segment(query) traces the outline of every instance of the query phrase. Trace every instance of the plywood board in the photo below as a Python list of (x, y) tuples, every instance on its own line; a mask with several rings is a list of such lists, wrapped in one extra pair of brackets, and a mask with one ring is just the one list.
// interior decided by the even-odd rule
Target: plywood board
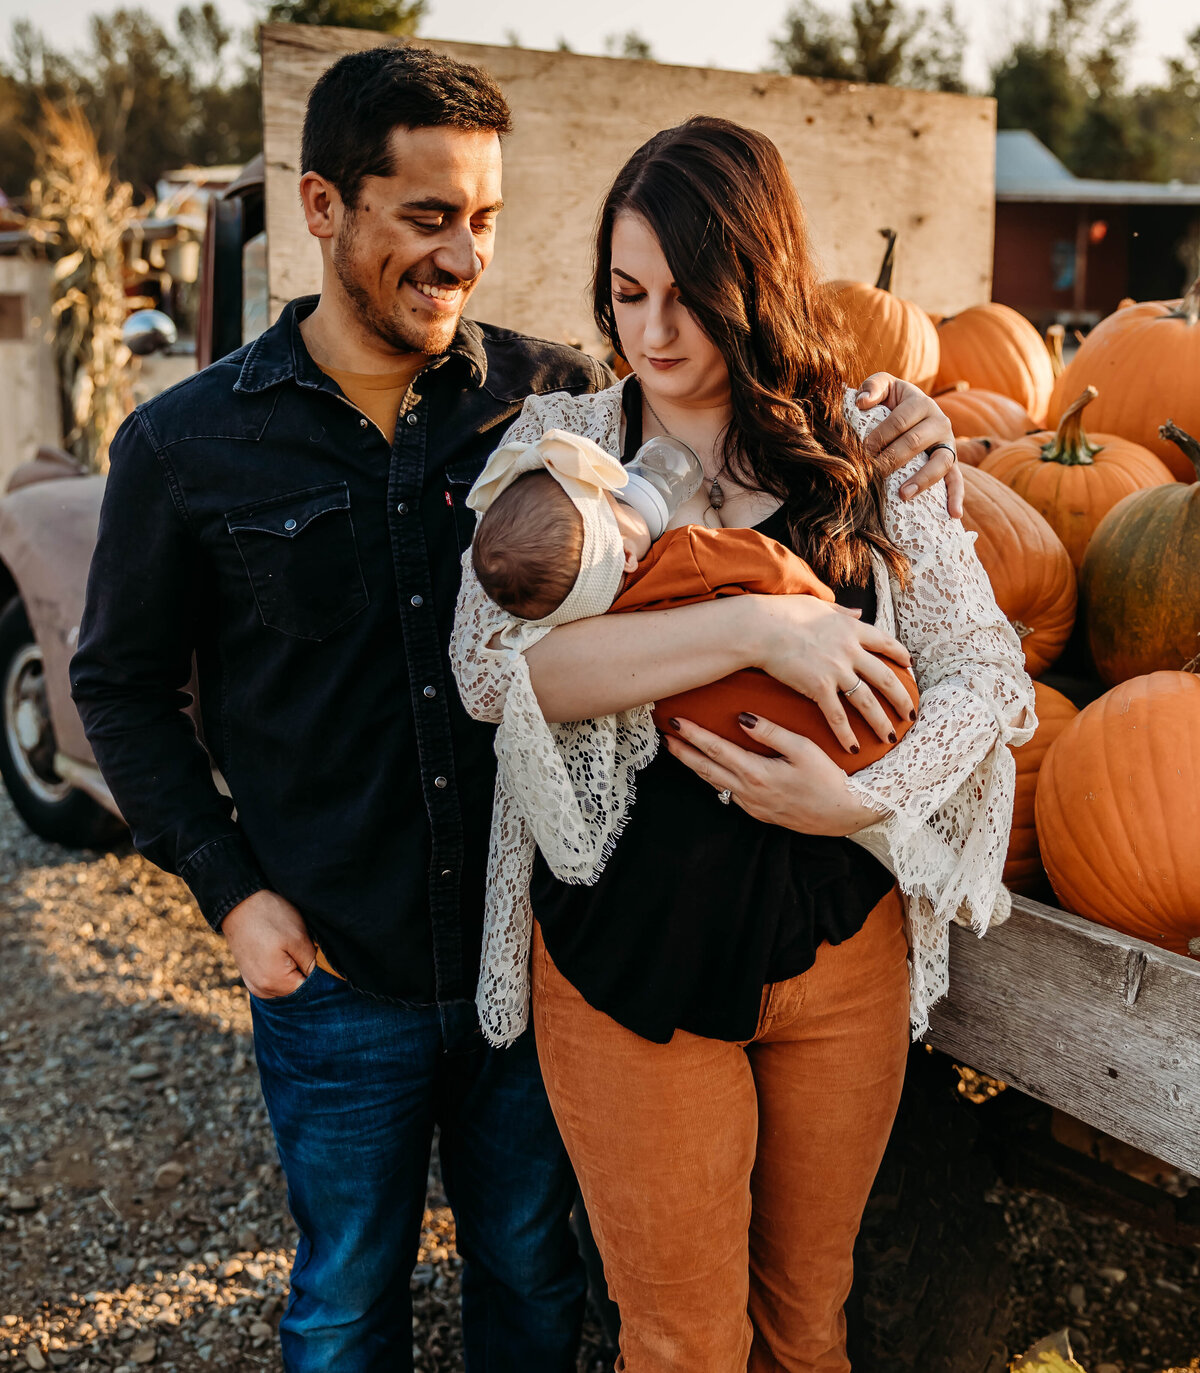
[(951, 927), (950, 995), (931, 1012), (930, 1042), (964, 1064), (997, 1077), (1125, 1142), (1200, 1176), (1200, 963), (1117, 933), (1057, 909), (1015, 896), (1012, 918), (980, 938), (967, 929)]
[[(651, 134), (697, 113), (719, 114), (762, 130), (778, 143), (806, 206), (816, 246), (828, 276), (874, 280), (883, 249), (878, 230), (890, 226), (900, 233), (895, 289), (933, 311), (950, 313), (990, 297), (994, 213), (994, 101), (987, 99), (785, 77), (420, 39), (427, 46), (484, 67), (500, 82), (514, 110), (515, 130), (505, 146), (505, 202), (495, 259), (472, 301), (474, 316), (542, 336), (600, 347), (587, 300), (593, 228), (603, 195), (622, 162)], [(298, 202), (298, 151), (306, 94), (325, 67), (345, 52), (378, 44), (378, 33), (274, 24), (263, 29), (264, 144), (267, 172), (266, 209), (273, 318), (288, 299), (320, 289), (319, 254), (304, 225)]]

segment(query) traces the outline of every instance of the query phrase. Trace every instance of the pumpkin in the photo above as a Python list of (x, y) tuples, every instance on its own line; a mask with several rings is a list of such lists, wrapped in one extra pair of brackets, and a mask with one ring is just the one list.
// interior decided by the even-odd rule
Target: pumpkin
[(1097, 398), (1095, 387), (1088, 387), (1065, 411), (1056, 431), (1034, 433), (1005, 444), (986, 458), (980, 468), (1004, 482), (1040, 512), (1063, 541), (1077, 571), (1082, 562), (1087, 544), (1104, 515), (1130, 492), (1175, 482), (1171, 471), (1155, 455), (1139, 445), (1111, 434), (1086, 434), (1082, 427), (1082, 412)]
[[(1080, 572), (1080, 585), (1087, 609), (1087, 634), (1094, 662), (1103, 680), (1110, 685), (1155, 671), (1184, 668), (1200, 651), (1200, 482), (1156, 487), (1130, 495), (1113, 507), (1095, 530)], [(1163, 427), (1163, 435), (1174, 441), (1200, 478), (1200, 443), (1171, 423)]]
[(966, 380), (971, 387), (995, 391), (1018, 402), (1037, 425), (1043, 422), (1054, 385), (1050, 356), (1037, 330), (1017, 311), (994, 302), (971, 307), (943, 320), (937, 330), (941, 352), (936, 384), (938, 390)]
[(958, 462), (977, 468), (982, 461), (1006, 441), (993, 436), (977, 436), (968, 438), (955, 438)]
[(888, 242), (876, 285), (853, 281), (834, 281), (827, 284), (829, 296), (841, 313), (844, 325), (857, 342), (860, 362), (867, 373), (884, 370), (928, 390), (932, 385), (938, 369), (939, 351), (937, 329), (920, 306), (892, 294), (891, 285), (896, 237), (894, 231), (883, 230)]
[(1061, 733), (1042, 762), (1035, 803), (1036, 828), (1042, 857), (1054, 891), (1066, 908), (1125, 933), (1186, 955), (1189, 941), (1200, 934), (1200, 691), (1200, 678), (1185, 672), (1156, 672), (1119, 684), (1088, 706)]
[(1065, 333), (1065, 326), (1060, 323), (1054, 323), (1047, 327), (1044, 335), (1047, 352), (1050, 358), (1052, 373), (1056, 381), (1066, 366), (1064, 351)]
[(1070, 635), (1076, 613), (1076, 577), (1066, 550), (1050, 526), (1031, 506), (1002, 483), (977, 468), (961, 467), (965, 487), (963, 525), (977, 534), (976, 552), (990, 580), (998, 605), (1021, 638), (1028, 673), (1038, 676), (1060, 655)]
[(1041, 885), (1044, 875), (1035, 825), (1035, 797), (1039, 772), (1048, 749), (1066, 727), (1079, 713), (1078, 709), (1066, 696), (1040, 682), (1034, 682), (1035, 710), (1038, 722), (1033, 738), (1013, 752), (1016, 769), (1016, 785), (1012, 827), (1002, 880), (1011, 890), (1027, 894), (1035, 893)]
[(1091, 331), (1056, 383), (1050, 402), (1051, 423), (1056, 423), (1071, 401), (1087, 385), (1093, 385), (1101, 392), (1089, 418), (1098, 429), (1127, 438), (1154, 452), (1182, 482), (1196, 479), (1190, 463), (1171, 443), (1159, 437), (1159, 428), (1169, 416), (1185, 431), (1200, 434), (1200, 284), (1199, 277), (1180, 302), (1143, 302), (1130, 305), (1105, 318)]
[(1038, 427), (1019, 403), (997, 392), (972, 389), (967, 383), (961, 382), (955, 386), (934, 392), (933, 398), (950, 421), (955, 437), (985, 434), (1011, 438), (1016, 438)]

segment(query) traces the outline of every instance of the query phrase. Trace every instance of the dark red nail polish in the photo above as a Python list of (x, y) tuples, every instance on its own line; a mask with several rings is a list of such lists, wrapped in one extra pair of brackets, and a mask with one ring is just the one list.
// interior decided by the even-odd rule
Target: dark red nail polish
[(738, 717), (738, 721), (740, 725), (748, 729), (753, 729), (757, 723), (758, 717), (748, 712), (741, 712)]
[(888, 735), (889, 742), (893, 744), (897, 742), (897, 737), (894, 731), (890, 731)]
[(853, 754), (858, 754), (860, 751), (860, 746), (857, 744), (851, 744), (849, 751)]
[(677, 730), (681, 727), (678, 719), (672, 718), (668, 718), (668, 725), (673, 729)]
[(910, 721), (915, 721), (916, 717), (916, 711), (910, 709), (908, 717)]

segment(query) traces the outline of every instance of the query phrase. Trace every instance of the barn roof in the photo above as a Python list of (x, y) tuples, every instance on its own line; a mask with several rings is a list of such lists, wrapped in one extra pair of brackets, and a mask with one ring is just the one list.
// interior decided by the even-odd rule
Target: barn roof
[(1129, 181), (1113, 181), (1076, 177), (1030, 130), (1004, 130), (996, 134), (995, 194), (998, 202), (1101, 204), (1106, 203), (1200, 205), (1200, 185), (1175, 181), (1164, 183)]

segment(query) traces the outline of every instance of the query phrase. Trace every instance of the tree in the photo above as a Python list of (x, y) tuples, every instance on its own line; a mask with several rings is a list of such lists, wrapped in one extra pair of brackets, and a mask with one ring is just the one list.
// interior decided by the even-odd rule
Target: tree
[(786, 15), (783, 35), (772, 40), (776, 68), (794, 75), (959, 92), (966, 89), (962, 76), (962, 55), (966, 39), (949, 2), (933, 15), (923, 7), (910, 11), (898, 0), (854, 0), (848, 16), (830, 12), (811, 0), (799, 0)]
[(1152, 177), (1160, 160), (1159, 137), (1139, 115), (1138, 101), (1125, 90), (1125, 72), (1137, 33), (1126, 0), (1057, 0), (1040, 30), (1032, 27), (992, 71), (999, 128), (1029, 129), (1077, 175), (1111, 178)]
[(375, 30), (397, 36), (414, 35), (427, 8), (426, 0), (271, 0), (267, 12), (267, 22), (303, 23)]
[(27, 185), (33, 168), (27, 133), (37, 134), (44, 124), (40, 96), (61, 104), (74, 101), (95, 132), (101, 155), (114, 159), (118, 178), (132, 183), (141, 200), (153, 195), (156, 180), (166, 169), (183, 164), (241, 163), (261, 148), (258, 65), (250, 42), (231, 33), (211, 0), (199, 4), (179, 10), (173, 35), (143, 10), (122, 8), (104, 16), (93, 16), (88, 27), (88, 48), (73, 57), (54, 51), (26, 20), (13, 26), (11, 63), (0, 71), (0, 158), (10, 195), (19, 195)]
[(612, 34), (606, 40), (605, 45), (606, 51), (609, 55), (623, 58), (650, 61), (655, 60), (651, 45), (637, 30), (631, 29), (622, 34)]

